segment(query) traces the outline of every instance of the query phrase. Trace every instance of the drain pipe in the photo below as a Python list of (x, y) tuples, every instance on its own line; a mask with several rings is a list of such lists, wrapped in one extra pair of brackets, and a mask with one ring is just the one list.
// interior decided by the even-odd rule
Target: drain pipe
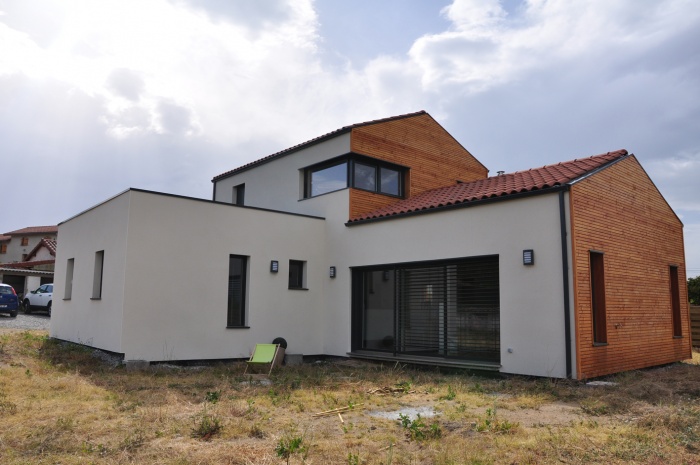
[(572, 378), (572, 365), (571, 334), (570, 302), (568, 250), (567, 243), (566, 220), (565, 197), (565, 192), (569, 190), (568, 184), (564, 190), (559, 191), (559, 203), (560, 217), (561, 237), (562, 259), (562, 270), (564, 298), (565, 347), (566, 359), (566, 378)]

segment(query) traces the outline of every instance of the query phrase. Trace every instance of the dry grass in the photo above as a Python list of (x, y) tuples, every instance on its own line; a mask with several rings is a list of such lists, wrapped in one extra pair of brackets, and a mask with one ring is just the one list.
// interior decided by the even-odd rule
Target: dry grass
[[(108, 367), (83, 348), (51, 341), (42, 332), (0, 333), (0, 464), (280, 464), (284, 463), (345, 464), (490, 464), (603, 463), (698, 464), (700, 452), (700, 353), (691, 361), (654, 369), (625, 373), (606, 379), (618, 384), (595, 388), (574, 381), (505, 377), (488, 378), (470, 374), (351, 362), (323, 363), (278, 369), (265, 385), (256, 377), (243, 376), (243, 364), (224, 364), (202, 368), (153, 368), (139, 373)], [(406, 407), (434, 407), (437, 417), (404, 422), (372, 416), (373, 411), (393, 412)], [(315, 417), (313, 413), (355, 405), (339, 415)]]

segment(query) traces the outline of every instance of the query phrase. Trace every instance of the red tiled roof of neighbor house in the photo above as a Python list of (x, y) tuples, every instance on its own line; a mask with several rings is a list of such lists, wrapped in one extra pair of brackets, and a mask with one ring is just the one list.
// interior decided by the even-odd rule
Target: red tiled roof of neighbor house
[(50, 234), (57, 234), (58, 230), (58, 226), (31, 226), (33, 227), (28, 227), (17, 230), (4, 233), (4, 235), (27, 235)]
[(57, 244), (56, 240), (52, 239), (42, 238), (40, 242), (27, 254), (27, 258), (29, 259), (33, 258), (38, 251), (42, 247), (46, 247), (50, 254), (55, 257)]
[(305, 147), (313, 144), (318, 143), (336, 136), (350, 131), (355, 128), (391, 121), (428, 114), (423, 110), (417, 112), (364, 122), (346, 126), (302, 143), (288, 148), (234, 169), (216, 176), (211, 180), (214, 182), (240, 172), (265, 163), (282, 156), (292, 153)]
[(443, 187), (424, 192), (413, 197), (399, 201), (374, 211), (351, 218), (348, 223), (354, 223), (415, 213), (473, 203), (480, 201), (554, 188), (571, 182), (628, 155), (625, 149), (599, 155), (559, 163), (519, 172), (494, 176), (485, 179)]
[(10, 241), (11, 240), (11, 236), (4, 235), (0, 235), (0, 242)]
[(39, 261), (27, 261), (23, 262), (5, 263), (1, 265), (3, 268), (10, 268), (14, 269), (23, 268), (31, 268), (35, 266), (53, 264), (55, 263), (55, 260), (43, 260)]

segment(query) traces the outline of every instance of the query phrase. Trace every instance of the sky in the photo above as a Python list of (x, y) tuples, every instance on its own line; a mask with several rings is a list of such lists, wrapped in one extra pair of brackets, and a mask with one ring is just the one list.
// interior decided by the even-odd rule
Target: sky
[(0, 0), (0, 174), (2, 178), (0, 233), (31, 226), (58, 223), (130, 187), (211, 199), (213, 176), (349, 124), (425, 109), (493, 173), (522, 170), (624, 148), (635, 154), (684, 225), (687, 276), (700, 276), (700, 3), (695, 0), (264, 0), (34, 0)]

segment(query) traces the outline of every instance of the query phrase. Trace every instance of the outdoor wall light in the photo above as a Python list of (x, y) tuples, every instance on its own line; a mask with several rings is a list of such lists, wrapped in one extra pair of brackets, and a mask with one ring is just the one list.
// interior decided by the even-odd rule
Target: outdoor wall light
[(527, 250), (523, 250), (523, 265), (534, 265), (534, 250), (532, 249), (525, 249)]
[(279, 270), (279, 262), (276, 260), (272, 260), (270, 266), (270, 272), (273, 273), (277, 273)]
[(336, 276), (336, 268), (335, 266), (331, 266), (329, 270), (329, 274), (330, 278), (335, 278)]

